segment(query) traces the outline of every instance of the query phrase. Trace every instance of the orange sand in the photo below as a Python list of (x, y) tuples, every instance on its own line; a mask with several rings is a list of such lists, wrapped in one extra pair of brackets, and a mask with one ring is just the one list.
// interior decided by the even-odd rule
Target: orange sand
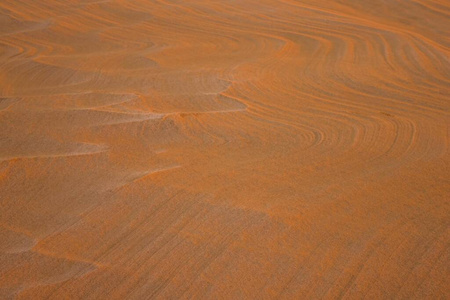
[(450, 1), (438, 0), (239, 0), (110, 0), (1, 0), (0, 13), (0, 298), (39, 299), (377, 299), (450, 299), (449, 123), (450, 100)]

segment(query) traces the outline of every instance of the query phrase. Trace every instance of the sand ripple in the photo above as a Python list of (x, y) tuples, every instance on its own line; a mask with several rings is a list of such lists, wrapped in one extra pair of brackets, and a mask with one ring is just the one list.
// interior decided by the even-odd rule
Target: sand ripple
[(343, 299), (448, 299), (450, 224), (449, 195), (450, 3), (439, 0), (390, 1), (336, 0), (149, 1), (139, 0), (90, 0), (62, 1), (1, 0), (0, 5), (0, 298), (69, 299)]

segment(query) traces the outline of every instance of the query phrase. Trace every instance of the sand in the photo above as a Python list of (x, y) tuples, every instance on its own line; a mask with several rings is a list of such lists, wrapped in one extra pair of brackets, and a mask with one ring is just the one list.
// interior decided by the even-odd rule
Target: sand
[(187, 0), (105, 0), (1, 0), (0, 5), (0, 299), (438, 299), (450, 299), (450, 181), (449, 132), (450, 118), (450, 2), (442, 0), (278, 0)]

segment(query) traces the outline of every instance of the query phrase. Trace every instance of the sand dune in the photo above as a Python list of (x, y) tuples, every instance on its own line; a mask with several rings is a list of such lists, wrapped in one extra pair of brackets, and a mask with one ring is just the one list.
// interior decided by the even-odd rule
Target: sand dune
[(450, 44), (450, 3), (442, 0), (341, 0), (246, 0), (238, 1), (116, 0), (100, 1), (78, 0), (1, 0), (0, 13), (0, 298), (7, 299), (450, 299), (450, 184), (449, 180)]

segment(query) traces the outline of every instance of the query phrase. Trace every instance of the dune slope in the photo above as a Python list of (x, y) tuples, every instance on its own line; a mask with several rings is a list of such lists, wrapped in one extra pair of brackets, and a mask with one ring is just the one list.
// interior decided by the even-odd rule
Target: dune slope
[(0, 299), (450, 299), (450, 161), (449, 152), (450, 72), (450, 2), (442, 0), (241, 0), (153, 0), (1, 0), (0, 5)]

